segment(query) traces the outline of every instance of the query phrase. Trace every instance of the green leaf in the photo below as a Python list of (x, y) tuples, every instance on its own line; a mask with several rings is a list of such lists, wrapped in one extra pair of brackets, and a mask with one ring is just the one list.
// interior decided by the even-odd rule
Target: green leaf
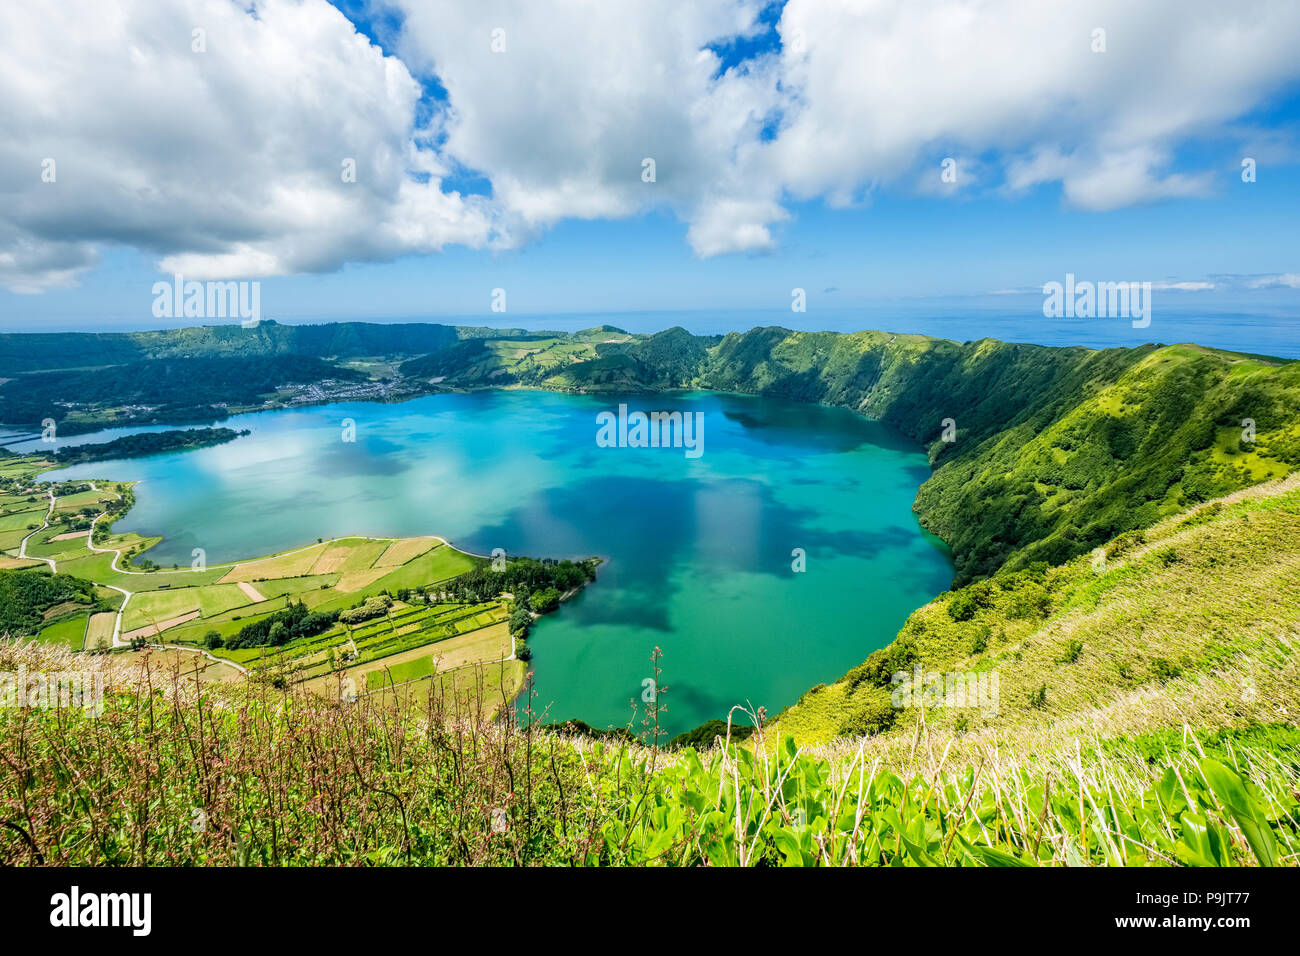
[(1207, 758), (1200, 761), (1200, 768), (1211, 791), (1237, 823), (1260, 864), (1271, 867), (1277, 865), (1276, 840), (1261, 806), (1248, 792), (1244, 781), (1238, 774), (1219, 763)]
[(958, 834), (958, 840), (969, 853), (985, 866), (992, 867), (1031, 867), (1036, 865), (1032, 862), (1023, 860), (1007, 852), (990, 847), (969, 842)]

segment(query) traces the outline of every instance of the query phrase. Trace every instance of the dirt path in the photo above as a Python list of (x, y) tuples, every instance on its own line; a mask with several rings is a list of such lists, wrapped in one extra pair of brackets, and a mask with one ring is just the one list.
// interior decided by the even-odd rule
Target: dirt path
[(28, 540), (48, 528), (50, 519), (56, 506), (56, 499), (52, 486), (49, 492), (50, 505), (41, 527), (34, 530), (23, 538), (20, 544), (19, 558), (43, 561), (48, 564), (52, 572), (57, 571), (54, 559), (27, 555), (26, 550)]
[(248, 597), (255, 603), (260, 603), (267, 600), (253, 585), (246, 582), (236, 582), (238, 586), (243, 592)]
[(183, 615), (134, 629), (121, 636), (121, 643), (128, 643), (139, 638), (148, 638), (152, 636), (160, 636), (162, 632), (200, 617), (201, 611), (196, 609)]

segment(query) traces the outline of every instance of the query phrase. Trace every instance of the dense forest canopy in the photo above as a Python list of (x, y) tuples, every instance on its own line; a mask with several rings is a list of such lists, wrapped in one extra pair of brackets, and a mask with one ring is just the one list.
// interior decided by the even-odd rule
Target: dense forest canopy
[(45, 612), (61, 604), (70, 602), (88, 604), (95, 604), (94, 585), (82, 579), (63, 574), (52, 574), (42, 568), (27, 570), (0, 570), (0, 635), (32, 637), (40, 630)]

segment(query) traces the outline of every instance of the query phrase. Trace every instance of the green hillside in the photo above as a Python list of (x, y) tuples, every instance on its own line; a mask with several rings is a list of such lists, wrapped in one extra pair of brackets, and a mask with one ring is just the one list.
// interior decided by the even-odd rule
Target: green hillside
[[(485, 330), (463, 329), (443, 325), (415, 323), (384, 324), (349, 322), (312, 325), (284, 325), (265, 319), (254, 328), (245, 328), (233, 319), (229, 324), (151, 331), (114, 333), (0, 333), (0, 377), (30, 371), (102, 367), (152, 359), (259, 357), (287, 355), (334, 359), (367, 356), (428, 353)], [(509, 334), (508, 330), (490, 330), (496, 336)]]

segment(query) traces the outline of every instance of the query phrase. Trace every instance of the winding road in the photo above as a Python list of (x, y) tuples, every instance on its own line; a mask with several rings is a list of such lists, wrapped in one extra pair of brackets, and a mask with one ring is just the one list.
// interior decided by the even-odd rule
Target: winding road
[[(52, 485), (49, 491), (50, 505), (41, 527), (32, 531), (21, 540), (18, 557), (42, 561), (49, 565), (52, 572), (57, 572), (55, 559), (26, 555), (27, 541), (48, 528), (58, 500)], [(129, 642), (122, 639), (121, 632), (125, 609), (133, 593), (119, 586), (100, 582), (94, 582), (99, 586), (113, 590), (124, 596), (115, 616), (112, 646), (116, 648), (129, 646)], [(93, 544), (97, 522), (108, 514), (104, 510), (92, 520), (86, 543), (87, 550), (98, 553), (113, 553), (110, 569), (118, 573), (139, 574), (153, 573), (120, 569), (118, 563), (122, 556), (121, 549), (99, 548)], [(205, 649), (159, 643), (148, 645), (153, 647), (199, 653), (213, 663), (229, 665), (247, 677), (248, 670), (234, 661), (217, 658)], [(94, 481), (88, 481), (91, 490), (100, 491)], [(108, 492), (119, 498), (120, 494), (116, 492)]]

